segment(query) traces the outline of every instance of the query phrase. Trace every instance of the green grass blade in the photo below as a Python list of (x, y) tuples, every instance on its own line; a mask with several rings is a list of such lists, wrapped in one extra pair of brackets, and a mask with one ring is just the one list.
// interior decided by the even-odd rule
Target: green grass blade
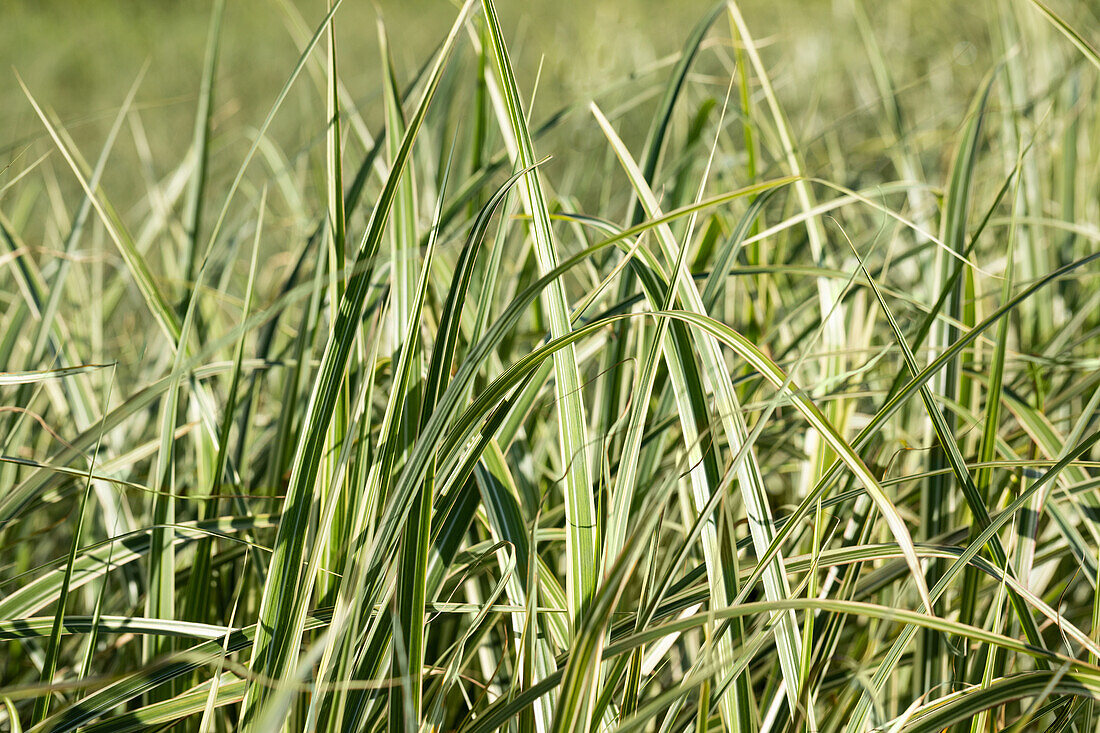
[(1100, 69), (1100, 53), (1081, 35), (1041, 0), (1030, 0), (1031, 4), (1035, 6), (1049, 22), (1073, 44), (1084, 56), (1093, 65)]
[(215, 83), (214, 79), (217, 68), (221, 41), (221, 27), (224, 15), (225, 0), (217, 0), (212, 11), (195, 121), (192, 143), (195, 166), (188, 190), (184, 216), (187, 230), (188, 242), (187, 268), (185, 274), (185, 282), (189, 283), (193, 281), (199, 259), (199, 238), (207, 185)]
[[(569, 573), (567, 586), (570, 612), (575, 627), (580, 624), (597, 584), (599, 543), (589, 467), (587, 426), (575, 351), (570, 346), (555, 356), (555, 374), (559, 400), (558, 416), (560, 435), (560, 448), (566, 467), (564, 487), (569, 533), (567, 548)], [(508, 134), (511, 138), (517, 167), (529, 168), (537, 162), (515, 78), (492, 0), (483, 0), (482, 4), (489, 33), (499, 82), (504, 98)], [(538, 176), (534, 170), (524, 174), (520, 189), (521, 198), (528, 213), (532, 218), (532, 229), (539, 266), (543, 273), (553, 270), (558, 263), (551, 223)], [(551, 284), (544, 297), (552, 336), (560, 338), (570, 333), (569, 310), (564, 285), (561, 281)]]

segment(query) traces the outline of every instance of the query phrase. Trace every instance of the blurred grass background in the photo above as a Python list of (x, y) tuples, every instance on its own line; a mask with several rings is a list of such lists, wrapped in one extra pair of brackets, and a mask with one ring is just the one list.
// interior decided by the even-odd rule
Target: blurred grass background
[[(46, 151), (45, 176), (33, 176), (23, 184), (10, 212), (28, 241), (47, 241), (60, 222), (47, 211), (49, 200), (79, 201), (82, 191), (17, 85), (17, 73), (40, 102), (52, 108), (85, 157), (95, 157), (131, 85), (144, 72), (127, 128), (103, 174), (103, 187), (124, 217), (146, 211), (150, 187), (171, 175), (190, 147), (212, 1), (167, 0), (1, 0), (0, 55), (0, 166), (16, 160), (16, 171)], [(608, 183), (592, 173), (613, 163), (613, 156), (586, 109), (591, 99), (620, 120), (620, 134), (631, 149), (640, 149), (658, 103), (660, 92), (686, 36), (713, 0), (534, 0), (501, 3), (500, 12), (522, 93), (535, 98), (528, 112), (535, 128), (565, 107), (573, 111), (538, 144), (552, 159), (541, 168), (559, 195), (571, 197), (583, 211), (605, 209)], [(856, 188), (895, 179), (882, 103), (850, 0), (798, 0), (777, 5), (767, 0), (747, 0), (743, 5), (808, 173)], [(863, 4), (883, 50), (909, 135), (905, 143), (928, 171), (946, 168), (957, 129), (982, 79), (998, 61), (994, 33), (1000, 7), (997, 2), (934, 3), (907, 1)], [(230, 0), (224, 20), (212, 123), (209, 183), (212, 191), (225, 191), (299, 55), (299, 45), (324, 17), (328, 0)], [(408, 84), (448, 30), (457, 6), (449, 0), (345, 0), (337, 11), (336, 36), (341, 51), (340, 76), (351, 96), (341, 102), (356, 109), (373, 133), (384, 126), (377, 24), (383, 18), (400, 87)], [(323, 202), (324, 125), (318, 112), (323, 84), (318, 66), (293, 86), (267, 134), (272, 154), (254, 161), (244, 186), (254, 188), (274, 176), (310, 211)], [(686, 108), (698, 110), (708, 98), (720, 106), (733, 70), (727, 49), (701, 53), (690, 74)], [(261, 247), (271, 257), (284, 257), (304, 235), (302, 209), (273, 197), (268, 207), (274, 218)], [(1096, 27), (1088, 2), (1055, 4), (1066, 20), (1080, 27)], [(460, 52), (448, 72), (457, 81), (475, 74), (473, 56)], [(693, 120), (687, 115), (674, 119), (673, 140), (685, 141)], [(745, 154), (739, 142), (719, 168), (742, 168)], [(143, 343), (121, 345), (135, 364), (142, 362)], [(351, 138), (344, 158), (357, 161), (364, 153)], [(775, 157), (761, 175), (782, 176), (781, 160)], [(1049, 40), (1050, 30), (1035, 14), (1035, 33)], [(719, 34), (704, 42), (704, 48), (727, 45)], [(1059, 63), (1067, 50), (1059, 44), (1048, 51)], [(736, 113), (725, 122), (738, 139)], [(754, 106), (764, 107), (760, 89), (754, 89)], [(690, 167), (696, 149), (680, 162)], [(43, 196), (48, 179), (54, 193)], [(1043, 60), (1041, 49), (1028, 62)]]
[[(131, 85), (144, 73), (127, 127), (103, 174), (103, 187), (123, 216), (147, 211), (150, 187), (171, 175), (190, 147), (212, 1), (169, 0), (2, 0), (0, 43), (0, 164), (19, 169), (45, 152), (44, 175), (27, 179), (9, 206), (27, 241), (47, 241), (61, 222), (47, 212), (49, 200), (77, 201), (82, 193), (18, 86), (17, 73), (40, 102), (52, 108), (85, 157), (95, 157)], [(640, 149), (656, 109), (662, 86), (688, 33), (713, 0), (534, 0), (501, 3), (501, 17), (522, 92), (535, 98), (528, 111), (534, 128), (565, 108), (572, 111), (538, 143), (553, 158), (542, 167), (549, 184), (583, 210), (604, 210), (609, 186), (596, 172), (613, 163), (613, 157), (586, 107), (593, 98), (616, 119), (627, 146)], [(742, 4), (808, 173), (857, 189), (897, 178), (891, 150), (898, 142), (884, 123), (883, 103), (851, 0), (746, 0)], [(906, 132), (905, 146), (927, 172), (947, 169), (960, 122), (982, 80), (1001, 58), (996, 37), (1001, 2), (950, 3), (903, 0), (862, 4), (892, 80)], [(299, 44), (324, 17), (328, 0), (233, 0), (227, 4), (217, 73), (209, 174), (211, 191), (225, 191), (299, 55)], [(445, 34), (458, 6), (449, 0), (345, 0), (337, 12), (336, 35), (341, 52), (340, 77), (351, 95), (341, 103), (356, 109), (373, 133), (384, 127), (377, 24), (383, 18), (400, 87), (408, 84)], [(323, 84), (319, 64), (294, 85), (266, 135), (273, 155), (260, 154), (244, 183), (253, 193), (274, 174), (298, 200), (296, 208), (274, 197), (268, 207), (274, 218), (262, 246), (269, 256), (284, 257), (304, 235), (301, 205), (317, 211), (324, 197), (324, 126), (318, 112)], [(700, 110), (708, 98), (719, 107), (733, 71), (726, 28), (706, 41), (689, 77), (686, 109)], [(1072, 51), (1064, 43), (1050, 44), (1052, 30), (1031, 7), (1020, 6), (1019, 13), (1035, 22), (1020, 29), (1029, 50), (1023, 63), (1056, 94), (1066, 77), (1050, 75)], [(1055, 0), (1051, 6), (1074, 27), (1096, 29), (1098, 8), (1091, 2)], [(736, 142), (718, 169), (742, 169), (745, 155), (733, 112), (725, 122)], [(475, 72), (473, 56), (460, 52), (447, 73), (460, 85)], [(673, 120), (673, 141), (685, 142), (693, 121), (688, 114)], [(771, 158), (761, 176), (783, 175), (782, 159)], [(344, 158), (357, 161), (365, 153), (352, 137)], [(141, 362), (142, 345), (126, 344), (132, 360)], [(1060, 120), (1040, 135), (1049, 140), (1060, 135)], [(1000, 181), (994, 176), (981, 184), (991, 197)], [(754, 107), (765, 108), (760, 88), (753, 88)], [(679, 161), (687, 172), (697, 148)], [(762, 139), (764, 149), (776, 147), (775, 139)], [(1051, 95), (1036, 88), (1037, 100)]]
[[(45, 134), (20, 93), (12, 69), (17, 70), (38, 98), (54, 108), (77, 142), (98, 145), (134, 78), (149, 64), (137, 101), (154, 161), (179, 161), (189, 146), (211, 3), (170, 0), (4, 0), (0, 30), (0, 129), (5, 130), (0, 151), (8, 158)], [(597, 98), (608, 109), (625, 102), (655, 105), (659, 84), (688, 32), (711, 2), (707, 0), (533, 0), (501, 4), (502, 23), (512, 34), (510, 48), (525, 93), (539, 79), (531, 119), (537, 122), (566, 104)], [(774, 81), (803, 145), (819, 145), (827, 134), (840, 143), (862, 141), (878, 124), (878, 108), (857, 88), (868, 83), (870, 73), (848, 0), (801, 0), (778, 7), (766, 0), (743, 3), (749, 25), (757, 29)], [(953, 127), (994, 58), (989, 34), (995, 3), (895, 3), (868, 4), (873, 26), (892, 41), (885, 58), (904, 99), (914, 100), (914, 124), (934, 136), (938, 124)], [(298, 56), (286, 9), (292, 6), (312, 30), (325, 11), (323, 0), (235, 0), (228, 5), (217, 81), (216, 146), (248, 148), (247, 132), (259, 125)], [(354, 103), (372, 128), (381, 123), (380, 73), (376, 18), (384, 16), (401, 82), (409, 80), (446, 31), (457, 6), (445, 0), (381, 1), (347, 0), (338, 11), (337, 38), (345, 58), (340, 72)], [(316, 87), (303, 84), (293, 89), (269, 136), (286, 152), (303, 151), (317, 144)], [(122, 202), (145, 195), (145, 183), (118, 178), (136, 171), (133, 146), (121, 146), (106, 174), (106, 187)], [(557, 160), (548, 170), (567, 171), (569, 150), (582, 154), (604, 146), (586, 121), (560, 128), (566, 145), (552, 145)], [(729, 76), (706, 54), (692, 81), (721, 98)], [(640, 141), (648, 125), (646, 114), (631, 115), (623, 134), (628, 143)], [(1073, 3), (1059, 9), (1070, 22), (1084, 23), (1088, 3)], [(238, 156), (215, 155), (215, 176), (235, 168)], [(822, 110), (849, 112), (841, 117), (823, 115)], [(938, 102), (934, 107), (923, 104), (930, 92)], [(854, 69), (867, 69), (868, 77), (853, 77)]]
[[(41, 135), (29, 106), (17, 103), (12, 67), (71, 124), (72, 129), (110, 123), (109, 119), (145, 62), (150, 65), (138, 100), (149, 119), (151, 141), (167, 149), (185, 151), (192, 122), (211, 3), (166, 0), (68, 1), (4, 0), (0, 28), (0, 55), (6, 103), (0, 111), (0, 126), (27, 135)], [(592, 93), (611, 80), (621, 79), (676, 51), (710, 0), (677, 0), (674, 9), (657, 0), (623, 0), (600, 2), (535, 0), (531, 2), (501, 4), (502, 21), (512, 30), (517, 74), (531, 80), (542, 67), (538, 104), (542, 111)], [(227, 7), (217, 85), (220, 102), (219, 123), (259, 123), (299, 55), (290, 35), (286, 7), (295, 7), (312, 30), (326, 10), (326, 3), (315, 0), (234, 0)], [(376, 20), (381, 14), (391, 36), (392, 52), (399, 70), (411, 75), (446, 33), (458, 6), (445, 0), (384, 1), (380, 3), (349, 0), (338, 10), (337, 40), (348, 56), (340, 76), (369, 120), (371, 104), (380, 103)], [(316, 103), (309, 87), (303, 85), (290, 100), (308, 108)], [(285, 133), (295, 117), (292, 103), (281, 117)], [(302, 133), (314, 135), (312, 115), (300, 115), (311, 127)], [(9, 149), (13, 135), (3, 141)]]

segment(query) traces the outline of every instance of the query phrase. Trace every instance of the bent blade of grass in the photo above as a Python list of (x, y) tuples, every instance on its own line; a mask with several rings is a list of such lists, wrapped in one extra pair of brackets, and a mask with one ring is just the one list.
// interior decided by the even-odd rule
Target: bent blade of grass
[[(893, 396), (886, 402), (851, 442), (854, 449), (861, 449), (909, 399), (919, 392), (919, 387), (925, 383), (952, 358), (973, 342), (983, 333), (1010, 313), (1021, 303), (1036, 292), (1056, 281), (1061, 277), (1100, 259), (1100, 253), (1094, 253), (1067, 264), (1035, 281), (975, 326), (935, 359), (903, 387), (893, 392)], [(794, 511), (789, 514), (764, 554), (758, 554), (761, 564), (742, 590), (736, 602), (744, 602), (749, 591), (761, 578), (763, 564), (777, 553), (782, 542), (789, 538), (795, 527), (808, 513), (819, 497), (829, 490), (839, 475), (844, 462), (837, 460)]]
[(1013, 701), (1031, 699), (1050, 699), (1055, 696), (1062, 695), (1087, 698), (1091, 700), (1100, 699), (1100, 674), (1093, 672), (1057, 669), (1011, 675), (994, 680), (987, 687), (975, 688), (953, 693), (917, 709), (915, 713), (899, 730), (908, 733), (934, 733), (948, 729), (953, 725), (970, 721), (980, 714)]
[[(1079, 644), (1091, 653), (1100, 652), (1100, 646), (1071, 621), (1061, 614), (1023, 584), (980, 555), (969, 553), (963, 561), (974, 569), (995, 580), (1000, 587), (1010, 588), (1021, 595), (1029, 605), (1065, 632), (1067, 638)], [(793, 572), (801, 572), (812, 568), (815, 561), (822, 566), (834, 567), (868, 561), (904, 558), (900, 548), (891, 544), (873, 544), (869, 545), (852, 545), (823, 551), (816, 557), (803, 555), (788, 557), (788, 567)], [(955, 561), (965, 554), (967, 549), (949, 545), (930, 545), (922, 543), (916, 545), (920, 557), (933, 557)], [(860, 595), (871, 595), (862, 591)]]
[[(681, 423), (689, 459), (694, 467), (690, 472), (696, 495), (708, 497), (708, 505), (718, 492), (715, 488), (718, 472), (716, 452), (709, 440), (702, 444), (707, 446), (706, 456), (700, 455), (696, 424), (705, 425), (705, 397), (693, 369), (690, 386), (683, 364), (677, 359), (676, 341), (684, 342), (681, 329), (669, 337), (667, 319), (660, 319), (651, 340), (645, 346), (644, 363), (639, 377), (640, 383), (633, 395), (627, 430), (616, 476), (611, 510), (608, 516), (604, 561), (605, 565), (618, 556), (628, 530), (630, 511), (637, 488), (639, 455), (657, 369), (663, 355), (681, 410)], [(729, 687), (720, 697), (722, 714), (731, 726), (741, 728), (748, 724), (746, 705), (748, 680), (739, 676), (736, 684)], [(687, 255), (697, 216), (693, 213), (689, 219), (688, 230), (671, 270), (660, 308), (668, 311), (675, 301), (677, 286), (686, 267)], [(702, 527), (704, 551), (709, 566), (713, 569), (723, 565), (722, 553), (714, 554), (719, 542), (714, 523), (708, 520)], [(730, 579), (727, 573), (709, 572), (708, 577), (716, 604), (723, 604), (727, 598), (726, 585)], [(702, 198), (718, 141), (717, 133), (695, 200), (696, 205)], [(724, 638), (718, 640), (716, 649), (720, 662), (732, 656), (732, 640)], [(717, 129), (721, 130), (732, 85), (732, 78)], [(695, 399), (684, 399), (690, 391), (695, 393)], [(750, 454), (743, 450), (738, 456), (743, 459)], [(637, 201), (643, 201), (644, 194), (636, 193)], [(643, 202), (638, 219), (647, 208)], [(633, 687), (628, 696), (636, 697)], [(625, 328), (620, 327), (617, 332), (625, 334)], [(647, 292), (653, 288), (647, 283)]]
[[(861, 482), (884, 518), (895, 540), (901, 548), (910, 569), (914, 574), (913, 579), (927, 614), (932, 607), (928, 589), (924, 582), (914, 544), (904, 521), (873, 474), (848, 442), (844, 440), (805, 393), (792, 383), (786, 386), (792, 404), (822, 437)], [(730, 327), (701, 314), (677, 311), (674, 316), (703, 329), (731, 348), (773, 386), (782, 388), (788, 379), (782, 370), (745, 337)]]
[(714, 618), (727, 619), (751, 616), (778, 609), (821, 610), (895, 622), (908, 629), (927, 628), (998, 646), (1006, 650), (1054, 663), (1074, 665), (1077, 669), (1088, 672), (1100, 672), (1095, 666), (1060, 653), (1036, 648), (1018, 639), (952, 620), (910, 610), (870, 603), (823, 598), (798, 598), (778, 601), (759, 601), (710, 612), (705, 612), (648, 628), (644, 631), (609, 645), (607, 653), (622, 653), (623, 648), (659, 639), (669, 634), (697, 627)]
[[(1047, 485), (1053, 481), (1077, 458), (1086, 454), (1100, 439), (1100, 430), (1090, 435), (1072, 449), (1065, 452), (1062, 458), (1029, 487), (1021, 492), (967, 547), (946, 570), (931, 591), (934, 600), (939, 598), (947, 589), (954, 578), (965, 569), (978, 551)], [(855, 733), (862, 730), (864, 721), (872, 703), (872, 696), (882, 688), (900, 660), (916, 629), (910, 626), (893, 643), (880, 663), (870, 683), (865, 689), (848, 723), (847, 730)], [(1037, 663), (1047, 658), (1051, 662), (1063, 661), (1056, 658), (1037, 654), (1046, 650), (1027, 643), (1028, 651), (1022, 652), (1035, 658)]]
[[(825, 611), (900, 623), (906, 631), (927, 628), (968, 638), (1032, 657), (1047, 659), (1052, 662), (1077, 666), (1076, 674), (1094, 676), (1100, 687), (1100, 675), (1096, 667), (1053, 652), (1036, 649), (1014, 638), (950, 620), (908, 610), (861, 602), (813, 598), (746, 603), (733, 607), (686, 617), (647, 628), (643, 631), (610, 643), (605, 649), (607, 656), (615, 656), (668, 636), (701, 627), (715, 619), (732, 619), (789, 610)], [(512, 716), (562, 682), (565, 670), (561, 670), (538, 685), (512, 699), (503, 698), (488, 708), (480, 718), (470, 722), (462, 729), (462, 733), (486, 733), (497, 728)]]
[[(716, 405), (731, 452), (737, 453), (745, 442), (746, 432), (740, 407), (716, 341), (704, 333), (696, 341), (703, 360), (703, 371), (715, 397)], [(758, 551), (762, 552), (773, 538), (772, 518), (758, 464), (750, 451), (738, 470), (739, 486), (748, 517), (751, 532)], [(796, 711), (799, 692), (798, 660), (801, 655), (801, 642), (794, 614), (788, 612), (780, 624), (776, 638), (792, 716)], [(590, 109), (607, 137), (643, 206), (648, 217), (655, 218), (661, 215), (656, 199), (619, 136), (596, 105), (592, 102)], [(771, 600), (789, 597), (790, 592), (781, 556), (778, 552), (765, 575), (765, 590)], [(693, 280), (687, 273), (681, 273), (676, 281), (670, 281), (685, 308), (700, 314), (705, 313), (705, 307)], [(675, 240), (668, 225), (658, 225), (655, 233), (666, 261), (671, 264), (677, 261)], [(705, 545), (714, 553), (708, 564), (711, 574), (721, 578), (721, 569), (716, 564), (718, 556), (716, 535), (711, 532)], [(695, 482), (694, 500), (698, 511), (708, 503), (710, 488)], [(731, 699), (726, 710), (727, 718), (733, 715)], [(671, 374), (675, 365), (675, 359), (668, 362)]]
[[(974, 517), (975, 529), (979, 531), (990, 524), (990, 514), (983, 498), (978, 491), (952, 432), (936, 403), (931, 388), (926, 384), (922, 384), (919, 391), (939, 443), (946, 455), (952, 472)], [(904, 335), (883, 295), (853, 246), (853, 251), (889, 324), (895, 339), (901, 350), (907, 367), (913, 376), (919, 374), (920, 369)], [(1010, 600), (1029, 642), (1040, 647), (1044, 646), (1042, 637), (1023, 599), (1014, 590), (1010, 590)], [(989, 547), (990, 553), (999, 567), (1011, 578), (1016, 576), (1003, 545), (998, 537), (994, 536)], [(961, 618), (962, 622), (969, 623), (971, 618)]]
[[(597, 585), (599, 558), (595, 508), (589, 469), (587, 427), (575, 351), (571, 345), (555, 356), (555, 384), (559, 398), (558, 413), (560, 450), (566, 467), (564, 488), (567, 511), (568, 536), (567, 549), (569, 610), (574, 628), (578, 627)], [(514, 147), (515, 165), (528, 169), (537, 162), (510, 59), (492, 0), (481, 0), (492, 45), (499, 83), (504, 97), (506, 120), (501, 126)], [(532, 233), (540, 269), (543, 273), (553, 270), (558, 263), (551, 223), (537, 172), (530, 171), (524, 175), (520, 191), (524, 206), (532, 219)], [(543, 294), (552, 334), (557, 339), (570, 332), (569, 312), (564, 283), (556, 281)]]
[(1031, 4), (1035, 6), (1050, 23), (1069, 40), (1083, 54), (1086, 59), (1100, 70), (1100, 53), (1079, 33), (1049, 7), (1040, 0), (1030, 0)]
[[(820, 219), (809, 214), (817, 206), (813, 193), (806, 181), (802, 180), (804, 165), (797, 149), (785, 114), (781, 108), (758, 50), (736, 0), (727, 0), (727, 13), (750, 60), (765, 97), (781, 146), (787, 172), (800, 178), (793, 184), (799, 205), (806, 216), (806, 230), (814, 263), (821, 264), (825, 261), (827, 241)], [(821, 361), (821, 382), (827, 382), (847, 369), (844, 353), (848, 340), (845, 331), (846, 311), (835, 282), (819, 278), (816, 283), (820, 316), (827, 323), (823, 341), (829, 356)], [(815, 433), (807, 437), (808, 460), (803, 464), (800, 491), (804, 492), (814, 485), (831, 461), (831, 457), (817, 439)], [(849, 412), (847, 400), (838, 399), (830, 401), (826, 408), (830, 421), (841, 431), (845, 430)]]
[[(648, 132), (644, 151), (640, 164), (645, 179), (650, 186), (654, 186), (661, 153), (665, 143), (678, 100), (682, 97), (688, 76), (705, 37), (724, 6), (724, 0), (719, 0), (695, 25), (680, 52), (680, 57), (665, 86), (661, 101)], [(615, 336), (604, 353), (600, 365), (600, 374), (608, 374), (608, 384), (598, 405), (597, 416), (602, 415), (602, 434), (613, 435), (615, 422), (620, 414), (622, 397), (627, 391), (624, 386), (626, 371), (617, 367), (625, 362), (627, 354), (627, 323), (617, 325)], [(626, 300), (632, 293), (635, 283), (632, 269), (619, 276), (618, 301)], [(640, 224), (645, 215), (639, 200), (634, 194), (625, 223), (629, 226)], [(615, 557), (618, 549), (604, 550), (605, 557)]]

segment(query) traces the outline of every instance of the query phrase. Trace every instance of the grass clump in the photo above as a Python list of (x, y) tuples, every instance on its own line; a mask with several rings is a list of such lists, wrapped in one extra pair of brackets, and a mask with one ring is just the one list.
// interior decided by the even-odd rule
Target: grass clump
[[(855, 0), (817, 8), (787, 25), (728, 0), (704, 12), (677, 52), (624, 78), (594, 78), (592, 98), (545, 99), (492, 0), (466, 0), (430, 53), (405, 69), (380, 19), (373, 61), (345, 40), (341, 1), (304, 17), (292, 2), (277, 2), (297, 49), (281, 88), (246, 126), (227, 110), (219, 81), (233, 17), (222, 0), (211, 7), (187, 153), (174, 160), (146, 134), (142, 70), (97, 137), (53, 112), (47, 94), (15, 75), (11, 100), (33, 113), (34, 131), (2, 141), (8, 159), (0, 178), (0, 365), (0, 640), (4, 645), (0, 718), (11, 731), (233, 730), (784, 731), (1094, 730), (1100, 721), (1099, 494), (1100, 337), (1097, 54), (1088, 32), (1097, 20), (1088, 4), (992, 1), (939, 32), (915, 2), (877, 9)], [(127, 188), (111, 163), (125, 140), (137, 159)], [(344, 69), (372, 69), (371, 94), (352, 93)]]

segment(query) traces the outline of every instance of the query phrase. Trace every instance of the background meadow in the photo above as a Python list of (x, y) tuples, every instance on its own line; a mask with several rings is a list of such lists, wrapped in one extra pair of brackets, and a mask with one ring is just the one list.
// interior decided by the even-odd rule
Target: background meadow
[(850, 0), (534, 2), (219, 0), (203, 3), (10, 1), (0, 11), (0, 730), (18, 731), (639, 731), (1089, 731), (1100, 725), (1100, 287), (1099, 13), (1087, 0), (987, 0), (966, 4)]

